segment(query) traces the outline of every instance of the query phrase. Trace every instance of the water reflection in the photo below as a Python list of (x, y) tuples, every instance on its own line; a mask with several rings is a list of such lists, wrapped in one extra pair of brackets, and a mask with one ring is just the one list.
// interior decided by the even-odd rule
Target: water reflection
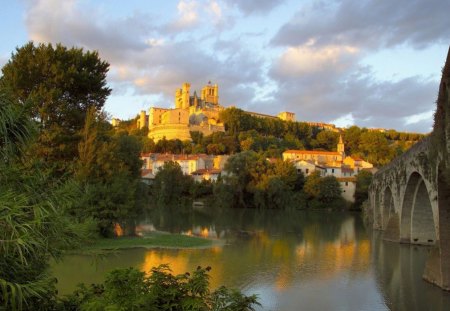
[(376, 278), (385, 301), (390, 310), (397, 311), (446, 310), (450, 310), (450, 293), (443, 291), (439, 288), (424, 281), (422, 277), (426, 261), (431, 250), (431, 247), (406, 245), (390, 242), (382, 241), (379, 233), (374, 233), (372, 245), (373, 244), (374, 267), (376, 272)]
[(432, 310), (445, 310), (450, 300), (448, 296), (438, 289), (422, 281), (415, 271), (422, 274), (424, 264), (412, 248), (383, 242), (375, 235), (369, 237), (358, 214), (319, 212), (288, 212), (241, 210), (214, 211), (198, 213), (183, 210), (177, 219), (173, 210), (155, 212), (140, 228), (155, 228), (159, 230), (203, 236), (224, 240), (224, 246), (207, 249), (186, 249), (182, 250), (164, 249), (145, 250), (141, 249), (126, 250), (106, 257), (97, 267), (91, 265), (89, 257), (81, 256), (68, 256), (63, 263), (54, 266), (55, 272), (60, 281), (59, 286), (61, 293), (71, 292), (80, 280), (89, 283), (101, 281), (105, 272), (117, 267), (133, 266), (147, 272), (154, 266), (169, 263), (174, 273), (182, 273), (195, 269), (198, 265), (211, 267), (211, 286), (225, 285), (239, 288), (248, 294), (253, 293), (258, 294), (265, 310), (428, 310), (423, 306), (430, 306), (428, 299), (434, 300)]

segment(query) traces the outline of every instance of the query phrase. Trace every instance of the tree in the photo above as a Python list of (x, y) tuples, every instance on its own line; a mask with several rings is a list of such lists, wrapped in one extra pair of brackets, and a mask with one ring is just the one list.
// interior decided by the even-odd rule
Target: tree
[(321, 179), (319, 185), (319, 193), (317, 197), (317, 199), (321, 202), (325, 204), (329, 204), (341, 198), (341, 195), (342, 191), (339, 183), (335, 176), (326, 176)]
[(358, 209), (361, 208), (362, 203), (368, 199), (368, 190), (371, 183), (372, 179), (373, 176), (371, 172), (366, 170), (361, 170), (356, 177), (356, 187), (354, 197), (355, 198), (354, 207)]
[(73, 48), (69, 49), (61, 45), (41, 44), (35, 46), (33, 42), (29, 42), (25, 46), (18, 48), (6, 65), (2, 69), (3, 75), (0, 79), (0, 85), (11, 93), (12, 97), (18, 105), (24, 106), (30, 102), (29, 114), (39, 125), (39, 135), (34, 151), (35, 155), (48, 163), (56, 163), (56, 173), (62, 174), (68, 169), (72, 160), (77, 157), (77, 149), (80, 138), (77, 133), (82, 129), (88, 109), (92, 107), (97, 111), (101, 110), (111, 90), (106, 86), (106, 76), (109, 67), (108, 63), (100, 60), (97, 52), (83, 51), (83, 49)]
[(79, 158), (75, 165), (75, 178), (80, 183), (83, 195), (70, 211), (72, 215), (80, 219), (92, 216), (97, 222), (99, 232), (104, 236), (111, 235), (115, 224), (119, 224), (129, 233), (134, 233), (134, 219), (142, 208), (142, 200), (137, 200), (141, 193), (140, 180), (140, 171), (142, 163), (139, 157), (141, 146), (138, 138), (123, 131), (114, 134), (104, 115), (97, 113), (94, 109), (90, 109), (85, 122), (85, 126), (81, 134), (82, 139), (79, 145)]
[(344, 140), (346, 152), (347, 154), (352, 155), (356, 154), (360, 151), (359, 150), (360, 137), (362, 133), (362, 131), (359, 127), (355, 126), (350, 126), (344, 133)]
[(318, 171), (314, 171), (313, 173), (306, 177), (306, 181), (304, 185), (304, 191), (308, 196), (310, 199), (318, 197), (320, 192), (320, 179), (321, 181), (320, 172)]
[(168, 161), (159, 169), (155, 176), (153, 187), (153, 192), (158, 204), (162, 206), (175, 202), (180, 201), (184, 197), (188, 196), (191, 186), (193, 182), (192, 177), (188, 175), (184, 175), (179, 164), (173, 161)]
[(73, 221), (69, 221), (64, 214), (65, 209), (73, 203), (79, 193), (72, 183), (62, 183), (48, 178), (32, 160), (27, 154), (27, 146), (31, 143), (34, 124), (29, 119), (22, 107), (6, 96), (4, 92), (0, 89), (0, 204), (1, 208), (0, 223), (0, 310), (19, 310), (23, 308), (37, 310), (48, 310), (56, 296), (55, 282), (48, 273), (49, 259), (60, 257), (62, 249), (73, 248), (85, 238), (77, 229), (80, 225)]
[(394, 150), (390, 149), (388, 142), (384, 134), (379, 132), (366, 132), (361, 135), (360, 140), (359, 148), (363, 155), (366, 160), (375, 165), (384, 165), (390, 162), (394, 155)]
[(337, 179), (333, 176), (320, 177), (320, 171), (315, 171), (307, 177), (304, 187), (304, 191), (308, 198), (311, 202), (313, 206), (322, 207), (330, 207), (330, 203), (336, 202), (342, 199), (341, 194), (342, 191), (339, 183)]
[(331, 131), (325, 130), (323, 130), (317, 134), (316, 139), (312, 141), (312, 144), (314, 148), (320, 149), (324, 149), (330, 151), (335, 150), (338, 142), (339, 134)]
[(233, 193), (233, 205), (237, 207), (246, 207), (248, 203), (249, 189), (249, 185), (252, 181), (255, 184), (253, 177), (257, 174), (257, 168), (251, 171), (251, 167), (257, 165), (258, 159), (258, 155), (252, 151), (246, 151), (234, 155), (229, 158), (225, 166), (226, 175), (223, 177), (224, 182)]

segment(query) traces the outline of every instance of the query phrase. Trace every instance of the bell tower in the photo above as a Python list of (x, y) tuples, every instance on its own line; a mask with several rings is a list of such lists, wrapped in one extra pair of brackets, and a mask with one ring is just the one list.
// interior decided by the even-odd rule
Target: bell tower
[(189, 108), (190, 87), (190, 83), (183, 83), (182, 87), (181, 89), (177, 89), (175, 93), (175, 108), (180, 108), (184, 109)]
[(218, 85), (216, 84), (212, 85), (210, 80), (207, 85), (204, 87), (203, 88), (201, 92), (201, 100), (210, 103), (217, 105), (219, 102), (218, 89)]
[(344, 143), (342, 137), (342, 135), (339, 136), (339, 141), (337, 145), (337, 152), (341, 154), (343, 159), (345, 158), (345, 148)]

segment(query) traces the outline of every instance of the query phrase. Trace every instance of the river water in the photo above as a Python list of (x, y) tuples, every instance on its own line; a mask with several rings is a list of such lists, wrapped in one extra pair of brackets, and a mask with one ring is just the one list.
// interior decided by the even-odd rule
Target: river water
[(53, 267), (53, 271), (58, 280), (59, 293), (65, 294), (74, 290), (77, 284), (83, 282), (89, 284), (103, 281), (105, 273), (115, 268), (136, 267), (144, 271), (148, 271), (159, 264), (168, 263), (175, 274), (194, 270), (198, 266), (211, 266), (211, 284), (213, 288), (223, 285), (240, 289), (246, 294), (257, 294), (262, 305), (261, 310), (406, 310), (428, 310), (439, 311), (450, 310), (450, 294), (422, 280), (423, 272), (429, 248), (385, 242), (381, 240), (378, 233), (365, 229), (359, 213), (304, 211), (283, 212), (279, 211), (233, 210), (205, 212), (167, 210), (156, 212), (140, 226), (140, 231), (153, 229), (201, 236), (222, 240), (224, 245), (206, 249), (185, 249), (181, 250), (167, 249), (132, 249), (120, 251), (97, 258), (85, 255), (69, 255)]

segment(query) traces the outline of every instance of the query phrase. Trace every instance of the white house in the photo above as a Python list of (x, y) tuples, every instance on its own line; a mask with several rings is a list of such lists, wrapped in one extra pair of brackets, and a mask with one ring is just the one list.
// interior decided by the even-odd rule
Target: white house
[(341, 186), (342, 192), (342, 197), (346, 200), (350, 202), (354, 202), (354, 196), (356, 188), (356, 177), (340, 177), (338, 178), (337, 178)]
[(306, 176), (310, 175), (312, 173), (316, 170), (316, 166), (313, 162), (309, 161), (301, 160), (297, 160), (299, 161), (294, 161), (293, 164), (295, 166), (297, 173), (302, 173)]

